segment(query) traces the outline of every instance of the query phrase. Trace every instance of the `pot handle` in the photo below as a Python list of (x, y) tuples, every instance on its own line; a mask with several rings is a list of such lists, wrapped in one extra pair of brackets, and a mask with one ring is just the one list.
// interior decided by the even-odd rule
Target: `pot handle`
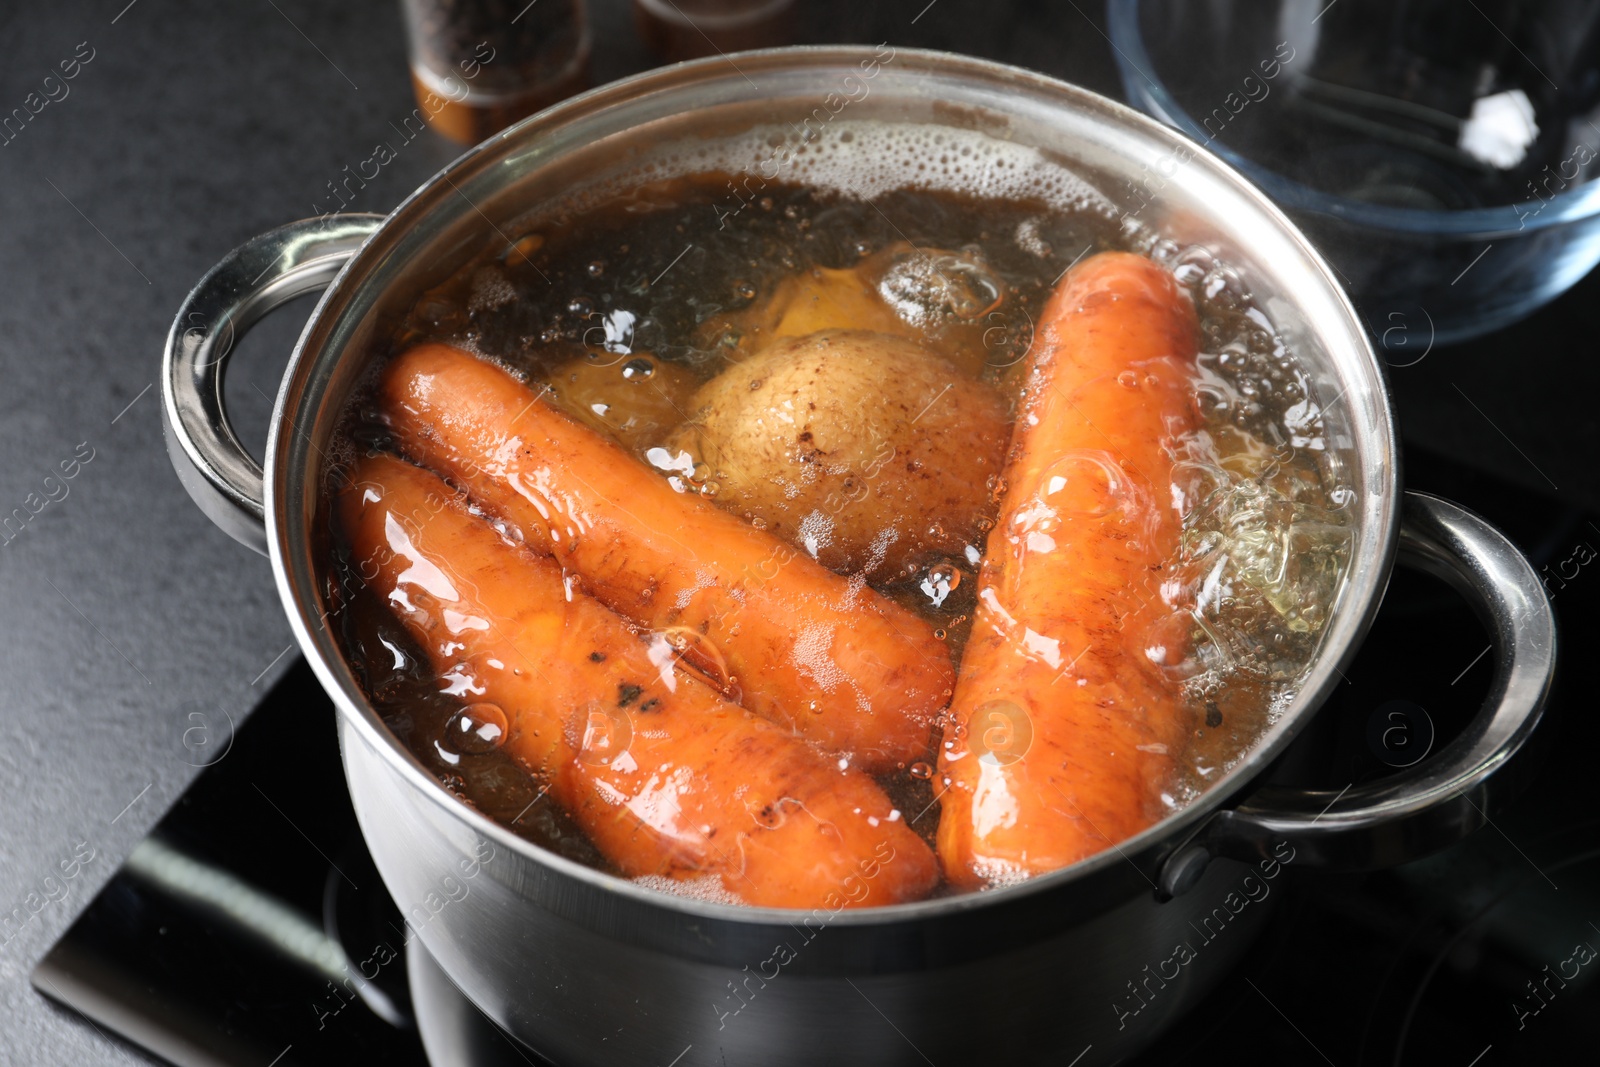
[(1399, 561), (1442, 578), (1468, 598), (1491, 633), (1496, 676), (1485, 704), (1460, 736), (1437, 753), (1392, 776), (1336, 791), (1265, 785), (1235, 807), (1217, 812), (1161, 869), (1163, 895), (1176, 895), (1194, 884), (1210, 855), (1249, 861), (1268, 858), (1275, 846), (1287, 841), (1298, 864), (1359, 869), (1393, 865), (1436, 852), (1489, 822), (1491, 776), (1513, 756), (1535, 728), (1552, 682), (1557, 657), (1554, 614), (1534, 568), (1505, 536), (1478, 516), (1453, 503), (1431, 495), (1408, 491), (1403, 498)]
[(266, 555), (263, 470), (234, 434), (223, 404), (223, 376), (227, 358), (239, 338), (265, 314), (293, 298), (327, 286), (383, 221), (383, 216), (362, 212), (296, 221), (257, 237), (233, 250), (201, 279), (181, 305), (166, 342), (162, 373), (164, 424), (169, 458), (191, 497), (216, 525), (242, 544)]

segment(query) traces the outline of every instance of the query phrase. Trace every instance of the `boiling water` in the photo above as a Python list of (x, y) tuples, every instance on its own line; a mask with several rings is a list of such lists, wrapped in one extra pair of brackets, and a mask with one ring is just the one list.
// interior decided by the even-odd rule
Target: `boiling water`
[[(1160, 664), (1200, 723), (1170, 805), (1182, 806), (1242, 756), (1270, 724), (1315, 653), (1348, 561), (1353, 525), (1352, 490), (1338, 483), (1319, 403), (1304, 371), (1232, 272), (1203, 248), (1183, 248), (1115, 217), (1093, 191), (1057, 168), (1046, 183), (1029, 178), (1032, 157), (986, 160), (957, 138), (920, 147), (948, 184), (999, 174), (975, 183), (1006, 194), (984, 197), (894, 186), (906, 176), (873, 171), (869, 183), (815, 145), (806, 183), (762, 182), (723, 172), (652, 182), (504, 234), (471, 265), (423, 296), (385, 342), (393, 352), (433, 338), (475, 351), (553, 389), (557, 403), (614, 435), (679, 490), (717, 498), (719, 471), (682, 456), (672, 437), (686, 391), (709, 379), (756, 343), (741, 324), (784, 280), (814, 267), (844, 270), (877, 258), (891, 263), (884, 287), (904, 320), (967, 332), (971, 375), (1014, 397), (1039, 309), (1068, 264), (1097, 249), (1142, 252), (1170, 270), (1196, 301), (1204, 336), (1194, 386), (1201, 427), (1181, 440), (1172, 493), (1184, 516), (1181, 548), (1162, 593), (1190, 634), (1192, 651), (1182, 662)], [(347, 569), (336, 547), (330, 579), (356, 591), (340, 618), (342, 637), (375, 705), (393, 730), (452, 793), (528, 839), (592, 866), (608, 865), (568, 819), (542, 796), (544, 785), (493, 743), (504, 731), (503, 711), (450, 698), (403, 629)], [(926, 619), (958, 658), (971, 624), (983, 537), (968, 545), (865, 580)], [(879, 780), (895, 804), (931, 844), (937, 826), (939, 779), (930, 754)], [(345, 448), (384, 448), (390, 443), (381, 421), (358, 399), (347, 416)], [(656, 887), (717, 899), (721, 887), (657, 882)], [(1003, 486), (991, 483), (991, 513), (979, 530), (991, 527)], [(826, 143), (846, 144), (855, 131), (845, 130)]]

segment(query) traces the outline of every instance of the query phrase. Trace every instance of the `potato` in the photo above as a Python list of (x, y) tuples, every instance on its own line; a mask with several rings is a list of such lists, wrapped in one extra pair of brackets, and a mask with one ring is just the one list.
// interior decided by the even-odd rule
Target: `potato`
[(553, 401), (559, 409), (594, 429), (608, 434), (634, 452), (664, 442), (671, 430), (685, 420), (698, 379), (687, 367), (643, 353), (623, 355), (602, 352), (576, 358), (556, 367), (546, 379), (554, 392)]
[(934, 558), (959, 554), (966, 544), (981, 544), (984, 517), (991, 509), (991, 479), (998, 477), (1009, 433), (1006, 405), (996, 392), (910, 340), (880, 333), (832, 331), (780, 340), (704, 385), (694, 397), (692, 418), (675, 436), (675, 443), (708, 467), (718, 502), (795, 544), (832, 569), (892, 579)]
[(728, 359), (743, 360), (781, 339), (808, 335), (826, 329), (868, 331), (895, 334), (914, 340), (917, 336), (877, 294), (872, 276), (861, 268), (833, 269), (816, 266), (782, 279), (767, 294), (745, 309), (710, 318), (701, 329), (708, 344), (719, 337), (737, 338), (733, 343), (724, 345)]
[(745, 359), (781, 339), (808, 335), (823, 330), (855, 330), (890, 334), (916, 341), (974, 374), (980, 373), (1013, 317), (999, 311), (1004, 303), (1004, 284), (975, 252), (921, 249), (901, 241), (845, 269), (814, 267), (784, 278), (747, 308), (711, 317), (701, 327), (700, 343), (719, 346), (730, 361)]

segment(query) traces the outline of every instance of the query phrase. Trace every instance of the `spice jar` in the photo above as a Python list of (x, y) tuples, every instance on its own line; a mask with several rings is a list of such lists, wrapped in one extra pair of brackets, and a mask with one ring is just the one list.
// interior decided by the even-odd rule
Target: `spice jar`
[(643, 41), (662, 59), (678, 61), (711, 55), (787, 44), (793, 33), (793, 0), (634, 0), (635, 21)]
[(584, 0), (401, 0), (414, 93), (426, 120), (439, 132), (463, 144), (474, 144), (517, 121), (587, 87), (590, 33)]

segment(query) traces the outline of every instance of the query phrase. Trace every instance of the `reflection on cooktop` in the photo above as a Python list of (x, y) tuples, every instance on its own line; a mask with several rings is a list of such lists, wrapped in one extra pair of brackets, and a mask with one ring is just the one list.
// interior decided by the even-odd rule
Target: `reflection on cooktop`
[(36, 988), (180, 1067), (234, 1065), (427, 1064), (411, 1022), (405, 974), (403, 925), (362, 845), (342, 777), (330, 704), (304, 663), (291, 670), (238, 733), (228, 754), (208, 767), (39, 966), (33, 978)]
[[(492, 1026), (411, 941), (360, 840), (342, 778), (330, 704), (303, 663), (280, 684), (35, 971), (35, 987), (111, 1031), (178, 1065), (539, 1064), (545, 1062)], [(1588, 755), (1600, 748), (1600, 725), (1559, 681), (1537, 744), (1508, 769), (1530, 782), (1518, 802), (1489, 828), (1440, 855), (1390, 871), (1342, 874), (1287, 868), (1267, 905), (1276, 908), (1265, 934), (1219, 989), (1137, 1061), (1142, 1064), (1242, 1062), (1384, 1065), (1554, 1062), (1559, 1053), (1594, 1048), (1600, 1021), (1600, 824), (1589, 819)], [(1391, 772), (1453, 736), (1488, 689), (1486, 639), (1459, 598), (1434, 581), (1399, 571), (1374, 631), (1307, 739), (1317, 754), (1308, 784), (1331, 788)], [(1600, 570), (1565, 565), (1600, 538), (1595, 519), (1433, 457), (1408, 455), (1408, 480), (1473, 506), (1505, 530), (1546, 570), (1568, 655), (1596, 644)]]

